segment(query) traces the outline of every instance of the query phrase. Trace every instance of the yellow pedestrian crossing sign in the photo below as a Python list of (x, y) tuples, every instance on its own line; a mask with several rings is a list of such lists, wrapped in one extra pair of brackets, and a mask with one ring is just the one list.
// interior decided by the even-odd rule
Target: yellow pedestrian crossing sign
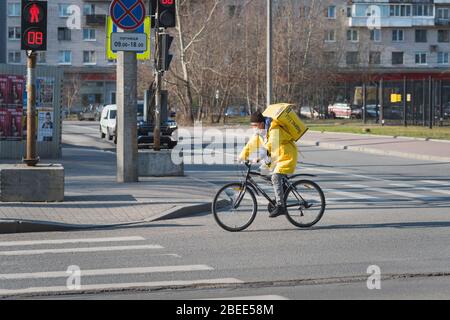
[[(109, 15), (107, 19), (106, 34), (106, 58), (109, 60), (113, 60), (117, 59), (117, 52), (111, 49), (111, 45), (112, 33), (120, 32), (122, 30), (116, 26), (112, 20), (112, 19)], [(143, 25), (136, 29), (134, 32), (139, 33), (145, 33), (147, 36), (147, 51), (137, 52), (137, 60), (149, 60), (151, 55), (150, 46), (151, 22), (150, 17), (146, 17)]]

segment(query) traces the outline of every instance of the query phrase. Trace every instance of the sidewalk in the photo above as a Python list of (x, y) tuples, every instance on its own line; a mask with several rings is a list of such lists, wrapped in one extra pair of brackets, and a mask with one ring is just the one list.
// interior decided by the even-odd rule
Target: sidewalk
[(418, 160), (422, 160), (450, 162), (450, 141), (427, 140), (418, 138), (383, 136), (364, 134), (339, 133), (329, 132), (308, 131), (300, 141), (300, 145), (313, 145), (333, 149), (341, 149), (374, 154), (395, 156)]
[(0, 203), (0, 234), (4, 228), (13, 231), (19, 227), (18, 221), (22, 222), (22, 229), (30, 222), (35, 225), (38, 223), (46, 229), (58, 230), (67, 227), (90, 227), (147, 222), (208, 211), (215, 192), (210, 186), (201, 184), (189, 177), (140, 178), (140, 183), (119, 184), (115, 183), (115, 153), (95, 149), (63, 148), (63, 160), (58, 161), (65, 166), (65, 201), (61, 203)]

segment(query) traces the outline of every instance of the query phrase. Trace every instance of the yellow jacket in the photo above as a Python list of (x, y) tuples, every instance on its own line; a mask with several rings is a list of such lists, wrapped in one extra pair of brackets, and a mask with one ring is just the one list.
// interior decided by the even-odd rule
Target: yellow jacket
[(267, 143), (258, 135), (254, 135), (245, 146), (240, 155), (240, 159), (247, 160), (250, 155), (262, 147), (269, 151), (272, 161), (271, 169), (273, 169), (274, 173), (287, 174), (294, 174), (297, 165), (298, 153), (297, 147), (291, 137), (279, 124), (276, 120), (273, 120), (268, 131)]

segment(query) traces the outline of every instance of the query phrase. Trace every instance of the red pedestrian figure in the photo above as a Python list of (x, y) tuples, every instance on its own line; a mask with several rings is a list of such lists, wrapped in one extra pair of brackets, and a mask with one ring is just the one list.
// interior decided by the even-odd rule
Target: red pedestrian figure
[(29, 11), (31, 18), (31, 23), (38, 23), (39, 21), (39, 15), (40, 11), (39, 7), (35, 4), (33, 4), (30, 9)]

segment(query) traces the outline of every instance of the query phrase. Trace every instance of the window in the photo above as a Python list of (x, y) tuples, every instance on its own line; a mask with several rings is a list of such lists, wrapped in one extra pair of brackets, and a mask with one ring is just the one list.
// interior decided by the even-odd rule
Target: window
[(436, 17), (439, 19), (444, 19), (448, 20), (449, 18), (449, 9), (447, 8), (437, 8), (436, 11)]
[(438, 30), (438, 42), (450, 42), (449, 31), (450, 30)]
[(357, 42), (358, 40), (358, 30), (353, 30), (349, 29), (351, 30), (347, 30), (347, 39), (348, 41)]
[(418, 64), (426, 64), (427, 62), (427, 54), (424, 52), (416, 52), (415, 55), (415, 63)]
[(71, 39), (71, 30), (69, 28), (63, 27), (59, 27), (58, 30), (58, 40), (63, 41), (70, 41)]
[(95, 64), (96, 62), (96, 58), (95, 51), (83, 51), (83, 63), (86, 64)]
[(397, 42), (404, 41), (404, 31), (400, 29), (396, 29), (392, 30), (392, 40), (393, 42)]
[(19, 27), (9, 27), (8, 30), (8, 39), (11, 40), (20, 40), (21, 36), (21, 28)]
[(8, 16), (11, 17), (19, 17), (21, 14), (21, 3), (19, 2), (15, 3), (9, 3), (7, 8), (8, 12)]
[(413, 5), (413, 16), (432, 16), (434, 15), (433, 10), (433, 5), (423, 4), (417, 4)]
[(8, 54), (8, 63), (21, 63), (21, 51), (9, 51)]
[(69, 17), (69, 13), (68, 10), (69, 4), (58, 4), (58, 7), (59, 17)]
[(403, 52), (392, 52), (392, 64), (394, 65), (398, 65), (403, 64)]
[(302, 18), (306, 18), (310, 16), (310, 14), (311, 8), (307, 6), (301, 6), (299, 9), (299, 16)]
[(37, 63), (42, 64), (46, 63), (46, 52), (42, 51), (41, 51), (37, 53)]
[(59, 51), (59, 63), (62, 64), (71, 64), (72, 62), (72, 52), (67, 50), (62, 50), (64, 51)]
[(91, 15), (95, 14), (95, 4), (85, 4), (83, 8), (83, 11), (84, 15)]
[(374, 29), (370, 30), (370, 40), (373, 41), (377, 42), (381, 41), (381, 30), (379, 29)]
[(369, 64), (373, 65), (377, 65), (381, 64), (381, 52), (370, 52), (369, 57)]
[(335, 42), (336, 40), (336, 34), (335, 30), (328, 30), (327, 32), (326, 30), (325, 41), (326, 42)]
[(95, 29), (83, 29), (83, 40), (88, 41), (95, 41), (96, 39), (96, 34)]
[(419, 30), (415, 30), (415, 42), (427, 42), (427, 30), (421, 29), (417, 29)]
[(326, 13), (326, 17), (329, 19), (335, 19), (336, 17), (336, 6), (328, 6)]
[(405, 16), (411, 16), (411, 6), (409, 5), (390, 5), (390, 10), (389, 15), (392, 16), (402, 17)]
[(347, 52), (346, 55), (346, 64), (349, 65), (353, 65), (358, 64), (358, 52)]
[(437, 63), (440, 64), (448, 64), (449, 62), (449, 53), (447, 52), (438, 52), (437, 59)]

